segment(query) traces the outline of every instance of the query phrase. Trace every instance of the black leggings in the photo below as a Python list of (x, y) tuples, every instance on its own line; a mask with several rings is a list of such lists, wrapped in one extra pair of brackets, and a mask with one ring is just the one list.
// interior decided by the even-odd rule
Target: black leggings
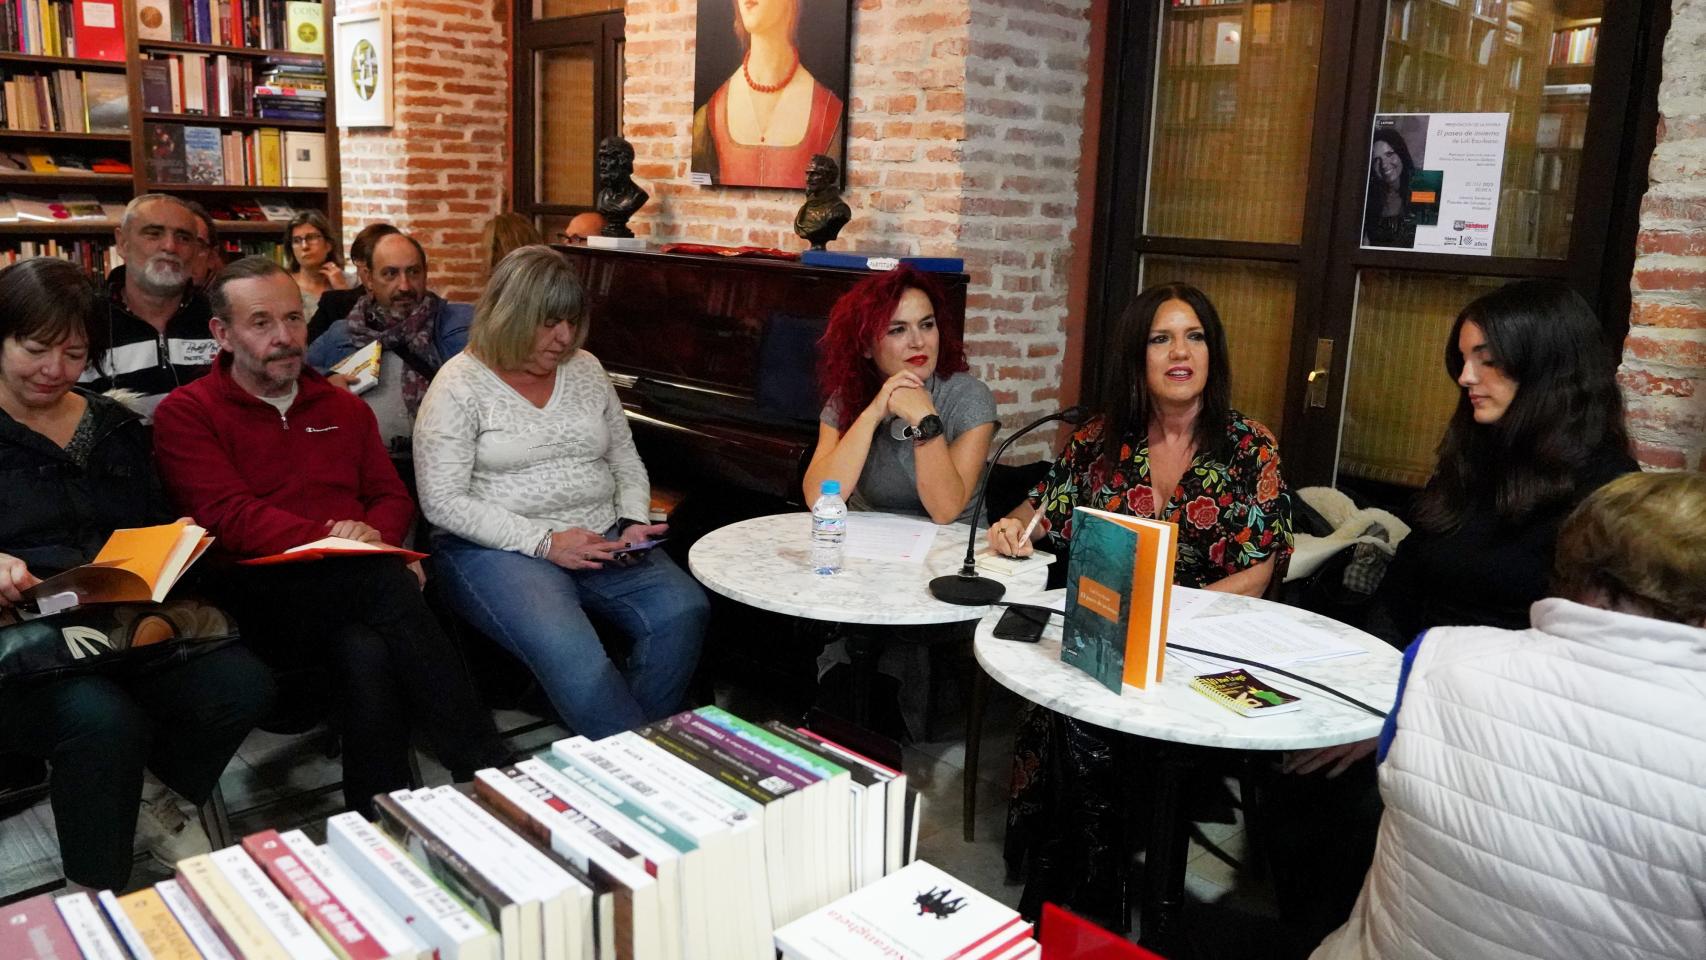
[(256, 721), (271, 707), (274, 687), (270, 672), (242, 646), (230, 645), (175, 662), (138, 667), (116, 667), (101, 673), (9, 686), (0, 697), (0, 749), (45, 759), (51, 763), (50, 796), (67, 880), (95, 888), (123, 889), (128, 884), (144, 767), (175, 792), (197, 805), (206, 801), (228, 762)]
[[(258, 567), (232, 567), (221, 573), (218, 585), (222, 604), (237, 617), (246, 641), (282, 675), (325, 677), (326, 698), (343, 736), (344, 797), (347, 807), (370, 817), (372, 796), (409, 785), (411, 731), (418, 728), (443, 765), (459, 780), (469, 779), (475, 769), (507, 762), (507, 752), (478, 696), (463, 658), (427, 606), (414, 575), (396, 557), (360, 557)], [(288, 682), (281, 684), (287, 697), (298, 695)]]

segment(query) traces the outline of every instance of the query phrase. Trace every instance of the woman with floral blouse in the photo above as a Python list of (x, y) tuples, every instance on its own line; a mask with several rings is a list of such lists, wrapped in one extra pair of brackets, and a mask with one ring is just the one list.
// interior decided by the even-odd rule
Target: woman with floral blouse
[[(1266, 427), (1230, 408), (1230, 368), (1223, 327), (1214, 306), (1201, 291), (1187, 284), (1165, 284), (1145, 290), (1128, 308), (1115, 335), (1095, 398), (1097, 416), (1076, 432), (1066, 450), (1028, 500), (988, 530), (991, 548), (1011, 556), (1029, 555), (1034, 544), (1023, 535), (1035, 510), (1045, 511), (1031, 539), (1071, 540), (1073, 507), (1081, 506), (1172, 521), (1180, 532), (1174, 575), (1177, 585), (1260, 596), (1292, 545), (1291, 507), (1274, 436)], [(1120, 871), (1119, 816), (1111, 748), (1095, 728), (1036, 707), (1022, 723), (1015, 746), (1014, 789), (1007, 840), (1009, 866), (1016, 870), (1028, 854), (1031, 880), (1020, 907), (1034, 913), (1045, 899), (1106, 916), (1116, 904)], [(1044, 781), (1051, 768), (1064, 775), (1057, 786)], [(1051, 796), (1059, 811), (1044, 809)]]

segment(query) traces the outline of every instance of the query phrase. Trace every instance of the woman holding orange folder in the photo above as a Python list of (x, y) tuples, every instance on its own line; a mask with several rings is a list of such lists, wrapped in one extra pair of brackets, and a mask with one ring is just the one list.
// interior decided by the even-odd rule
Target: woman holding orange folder
[[(144, 768), (191, 803), (205, 802), (237, 747), (272, 702), (270, 673), (239, 645), (166, 646), (164, 641), (191, 631), (197, 636), (231, 632), (220, 612), (201, 605), (97, 604), (26, 621), (17, 615), (26, 591), (41, 578), (88, 563), (115, 529), (167, 523), (173, 518), (155, 475), (146, 428), (140, 418), (112, 399), (74, 388), (87, 363), (95, 292), (81, 269), (66, 261), (38, 257), (0, 271), (0, 767), (15, 766), (18, 758), (51, 763), (50, 795), (67, 882), (82, 887), (123, 889), (130, 875), (134, 838), (141, 835), (157, 858), (169, 861), (207, 850), (208, 839), (168, 793), (143, 801)], [(155, 643), (170, 654), (146, 663), (98, 652), (101, 646), (122, 650)], [(49, 655), (74, 636), (93, 654), (70, 662)]]
[[(1266, 427), (1230, 408), (1231, 374), (1223, 327), (1212, 302), (1194, 286), (1175, 282), (1146, 289), (1125, 310), (1094, 398), (1097, 415), (1076, 432), (1064, 453), (1027, 500), (988, 530), (990, 547), (1008, 556), (1028, 556), (1036, 539), (1071, 540), (1073, 507), (1081, 506), (1166, 520), (1179, 526), (1179, 546), (1173, 575), (1177, 585), (1260, 596), (1292, 544), (1290, 497), (1282, 477), (1276, 440)], [(1035, 708), (1022, 723), (1015, 745), (1013, 802), (1009, 812), (1007, 854), (1011, 870), (1029, 856), (1031, 879), (1020, 908), (1033, 916), (1044, 898), (1106, 917), (1111, 914), (1120, 874), (1116, 795), (1111, 748), (1095, 727)], [(1048, 781), (1051, 767), (1067, 774), (1058, 785)]]

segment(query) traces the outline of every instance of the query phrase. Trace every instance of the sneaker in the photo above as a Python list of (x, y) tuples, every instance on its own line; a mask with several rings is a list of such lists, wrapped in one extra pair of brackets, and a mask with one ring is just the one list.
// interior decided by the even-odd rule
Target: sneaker
[(153, 799), (144, 798), (140, 803), (136, 832), (138, 846), (144, 848), (158, 862), (168, 869), (173, 869), (178, 861), (190, 857), (211, 852), (211, 843), (198, 819), (184, 815), (175, 795), (167, 791)]

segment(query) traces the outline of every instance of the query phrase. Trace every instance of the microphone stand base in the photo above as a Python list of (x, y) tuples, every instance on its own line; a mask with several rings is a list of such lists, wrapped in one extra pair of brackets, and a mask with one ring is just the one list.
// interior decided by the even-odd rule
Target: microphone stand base
[(933, 597), (946, 603), (969, 606), (985, 606), (1000, 600), (1005, 592), (1005, 585), (989, 578), (956, 574), (933, 578), (928, 587)]

